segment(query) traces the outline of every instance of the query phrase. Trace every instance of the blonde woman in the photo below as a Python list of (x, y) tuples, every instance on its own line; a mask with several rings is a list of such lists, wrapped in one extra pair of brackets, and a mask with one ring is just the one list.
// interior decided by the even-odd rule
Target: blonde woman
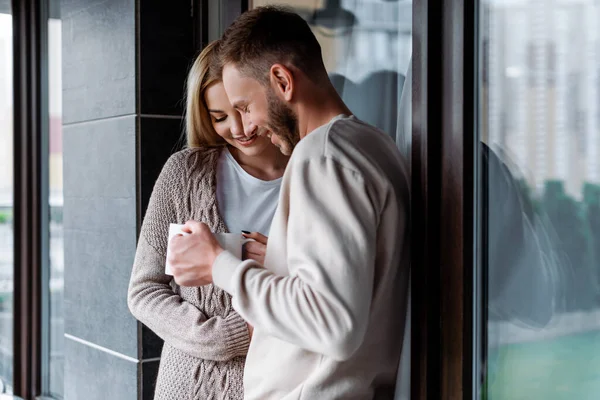
[(141, 230), (128, 293), (128, 304), (132, 314), (164, 340), (155, 394), (156, 400), (207, 399), (243, 399), (243, 369), (252, 329), (233, 308), (230, 296), (222, 290), (211, 285), (200, 287), (179, 287), (164, 271), (169, 223), (184, 223), (189, 220), (203, 221), (215, 232), (232, 232), (251, 231), (257, 241), (247, 244), (248, 257), (259, 259), (263, 256), (271, 220), (276, 209), (281, 178), (288, 160), (261, 131), (244, 131), (239, 113), (230, 105), (222, 84), (212, 68), (216, 54), (214, 41), (202, 51), (188, 74), (186, 120), (187, 148), (173, 155), (166, 163), (154, 187)]

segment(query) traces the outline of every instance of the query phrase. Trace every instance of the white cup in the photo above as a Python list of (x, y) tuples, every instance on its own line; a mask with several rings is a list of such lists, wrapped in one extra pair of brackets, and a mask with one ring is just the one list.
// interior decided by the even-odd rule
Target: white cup
[[(230, 252), (235, 256), (240, 259), (242, 258), (242, 246), (248, 242), (253, 241), (253, 239), (245, 238), (240, 234), (232, 233), (213, 233), (213, 234), (223, 249)], [(169, 226), (169, 230), (168, 243), (175, 236), (180, 234), (185, 236), (190, 234), (182, 231), (184, 225), (171, 223)], [(171, 268), (168, 261), (169, 255), (169, 251), (167, 246), (167, 261), (165, 267), (165, 274), (172, 275)]]

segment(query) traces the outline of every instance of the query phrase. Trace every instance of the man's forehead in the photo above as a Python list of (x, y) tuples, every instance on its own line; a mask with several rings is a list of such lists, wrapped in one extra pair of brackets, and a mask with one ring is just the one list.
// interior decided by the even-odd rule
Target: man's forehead
[(231, 103), (233, 104), (238, 103), (242, 103), (258, 92), (262, 92), (262, 86), (257, 80), (242, 73), (235, 65), (228, 64), (224, 66), (222, 75), (224, 86)]
[(222, 72), (223, 76), (233, 77), (235, 76), (240, 77), (240, 72), (236, 65), (232, 64), (233, 63), (228, 63), (223, 66)]
[(241, 70), (237, 66), (233, 64), (226, 64), (223, 68), (222, 75), (224, 82), (231, 81), (235, 81), (236, 85), (243, 84), (247, 85), (250, 84), (255, 80), (243, 74)]

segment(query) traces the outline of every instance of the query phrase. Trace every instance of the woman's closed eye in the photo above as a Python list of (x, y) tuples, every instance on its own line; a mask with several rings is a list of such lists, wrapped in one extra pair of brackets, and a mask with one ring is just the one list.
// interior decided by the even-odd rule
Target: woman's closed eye
[(225, 121), (227, 118), (226, 114), (225, 116), (219, 117), (220, 118), (214, 117), (214, 121), (215, 123), (219, 123)]

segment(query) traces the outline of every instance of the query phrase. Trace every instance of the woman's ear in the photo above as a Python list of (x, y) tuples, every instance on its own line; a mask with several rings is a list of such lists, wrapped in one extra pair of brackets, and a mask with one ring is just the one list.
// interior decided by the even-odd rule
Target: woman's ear
[(285, 66), (281, 64), (274, 64), (270, 70), (270, 82), (276, 93), (283, 99), (289, 103), (292, 99), (294, 90), (294, 76), (291, 70)]

